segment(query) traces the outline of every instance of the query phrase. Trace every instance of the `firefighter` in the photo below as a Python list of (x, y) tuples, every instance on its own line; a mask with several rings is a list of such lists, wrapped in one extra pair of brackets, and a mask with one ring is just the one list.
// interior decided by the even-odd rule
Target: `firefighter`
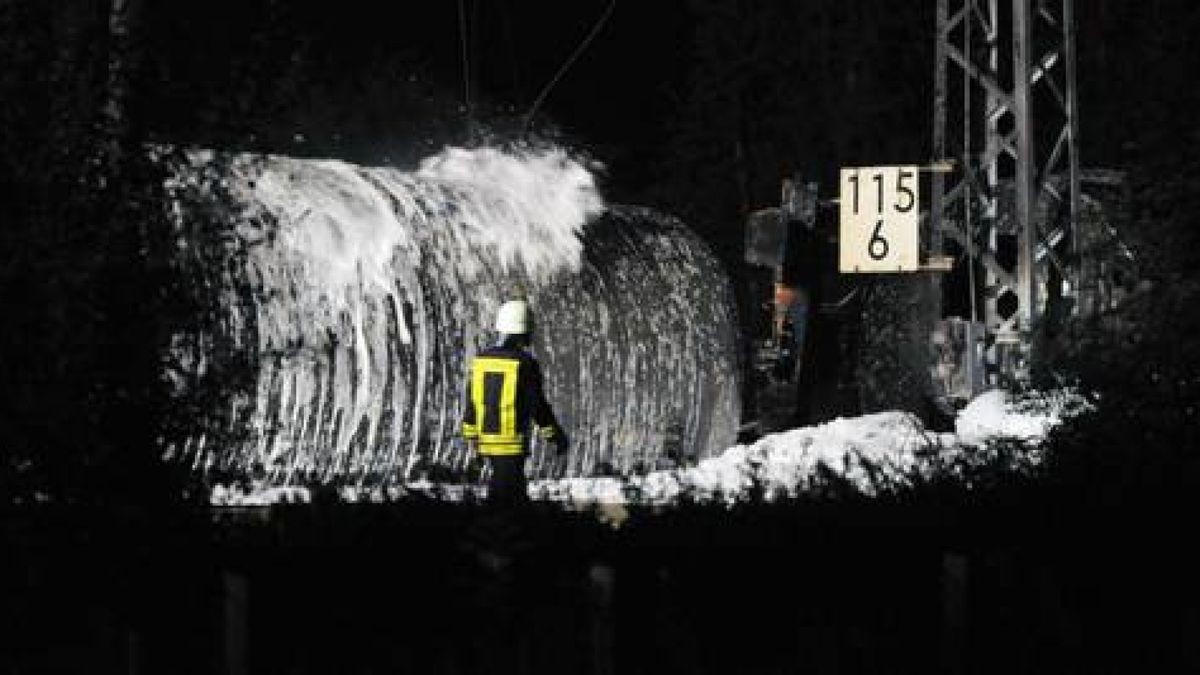
[(487, 500), (497, 503), (511, 503), (526, 499), (525, 463), (532, 433), (536, 431), (542, 439), (554, 444), (560, 457), (567, 451), (568, 441), (545, 397), (540, 366), (528, 349), (532, 339), (533, 319), (528, 305), (523, 299), (504, 302), (497, 314), (495, 328), (499, 335), (497, 344), (480, 352), (471, 362), (468, 372), (462, 434), (468, 442), (486, 461), (490, 469)]

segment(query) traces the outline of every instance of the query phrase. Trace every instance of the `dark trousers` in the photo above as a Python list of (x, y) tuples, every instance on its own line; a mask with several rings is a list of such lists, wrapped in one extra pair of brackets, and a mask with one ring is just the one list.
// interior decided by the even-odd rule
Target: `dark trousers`
[(491, 469), (487, 485), (487, 502), (497, 504), (517, 504), (525, 502), (528, 498), (525, 471), (525, 454), (520, 455), (486, 456), (487, 462)]
[(528, 654), (530, 645), (526, 627), (527, 598), (529, 586), (527, 553), (532, 546), (526, 506), (528, 502), (527, 485), (524, 471), (526, 458), (524, 454), (511, 456), (482, 456), (490, 470), (486, 483), (487, 493), (485, 505), (471, 522), (467, 535), (478, 564), (471, 607), (480, 624), (467, 648), (468, 672), (505, 675), (531, 672)]

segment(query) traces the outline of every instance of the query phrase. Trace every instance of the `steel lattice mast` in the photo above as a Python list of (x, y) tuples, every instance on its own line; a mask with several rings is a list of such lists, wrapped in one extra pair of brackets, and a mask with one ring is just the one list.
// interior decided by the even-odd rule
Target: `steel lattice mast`
[(1073, 0), (937, 0), (937, 20), (933, 157), (954, 160), (957, 169), (950, 175), (933, 174), (930, 239), (934, 252), (940, 251), (943, 235), (951, 240), (983, 270), (982, 311), (971, 318), (984, 324), (984, 360), (989, 382), (1023, 376), (1027, 369), (1032, 330), (1042, 318), (1048, 303), (1067, 299), (1076, 310), (1088, 311), (1094, 301), (1080, 285), (1077, 238), (1080, 198)]

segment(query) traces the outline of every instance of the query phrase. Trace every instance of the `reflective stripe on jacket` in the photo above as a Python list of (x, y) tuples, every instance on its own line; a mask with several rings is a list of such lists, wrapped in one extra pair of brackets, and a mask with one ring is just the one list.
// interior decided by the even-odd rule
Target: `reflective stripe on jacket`
[(527, 352), (519, 348), (499, 346), (484, 350), (472, 360), (467, 379), (467, 388), (462, 431), (465, 438), (477, 441), (480, 453), (484, 455), (517, 455), (525, 452), (531, 427), (535, 425), (542, 436), (552, 441), (559, 426), (544, 395), (542, 375), (537, 361)]

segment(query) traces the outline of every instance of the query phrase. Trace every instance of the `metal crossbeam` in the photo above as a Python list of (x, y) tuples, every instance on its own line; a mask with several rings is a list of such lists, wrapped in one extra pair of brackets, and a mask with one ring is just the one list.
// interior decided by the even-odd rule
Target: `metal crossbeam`
[(966, 251), (971, 256), (978, 257), (983, 265), (993, 274), (997, 281), (997, 286), (1001, 288), (1011, 290), (1016, 288), (1016, 278), (997, 261), (993, 252), (981, 247), (970, 234), (954, 226), (943, 227), (943, 233)]
[(946, 53), (958, 66), (966, 70), (969, 75), (978, 83), (984, 87), (1001, 102), (1005, 109), (1012, 109), (1012, 96), (999, 82), (993, 75), (985, 71), (966, 57), (962, 51), (953, 46), (947, 46)]

